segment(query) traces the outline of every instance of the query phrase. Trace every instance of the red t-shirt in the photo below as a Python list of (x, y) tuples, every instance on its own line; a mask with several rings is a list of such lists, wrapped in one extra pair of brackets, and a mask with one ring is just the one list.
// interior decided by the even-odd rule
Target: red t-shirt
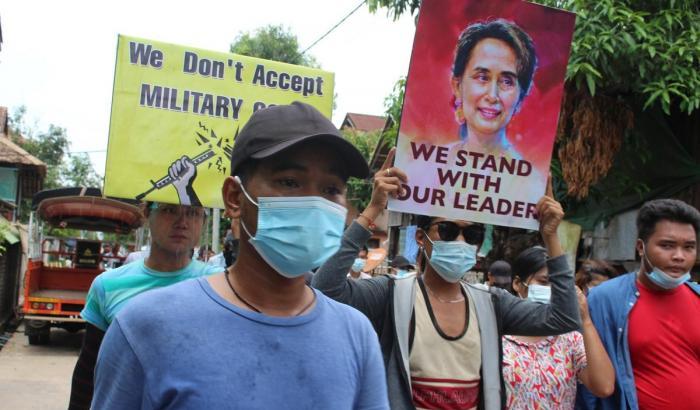
[(683, 285), (671, 291), (652, 291), (637, 281), (640, 296), (629, 317), (629, 341), (630, 353), (640, 409), (656, 409), (695, 410), (700, 409), (700, 297), (687, 286)]

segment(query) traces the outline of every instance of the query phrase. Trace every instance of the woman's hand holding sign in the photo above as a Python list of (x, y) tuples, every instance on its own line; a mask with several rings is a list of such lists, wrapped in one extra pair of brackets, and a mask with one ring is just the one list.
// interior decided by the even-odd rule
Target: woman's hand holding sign
[(563, 252), (557, 233), (557, 229), (564, 216), (564, 212), (561, 204), (554, 199), (551, 177), (551, 174), (548, 178), (547, 186), (545, 195), (537, 202), (537, 218), (540, 224), (540, 231), (541, 235), (550, 257), (562, 256)]
[(402, 170), (393, 166), (395, 151), (393, 147), (389, 152), (380, 170), (374, 175), (373, 182), (373, 189), (370, 202), (363, 212), (357, 217), (357, 222), (366, 228), (370, 229), (373, 227), (374, 221), (386, 207), (389, 197), (395, 197), (400, 194), (402, 189), (401, 184), (407, 182), (407, 176)]

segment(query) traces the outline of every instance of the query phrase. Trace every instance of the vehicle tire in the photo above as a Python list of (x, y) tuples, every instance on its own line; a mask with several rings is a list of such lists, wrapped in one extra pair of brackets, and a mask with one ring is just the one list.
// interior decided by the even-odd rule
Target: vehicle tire
[(63, 328), (68, 332), (72, 334), (74, 334), (84, 329), (85, 329), (85, 325), (81, 323), (70, 323), (63, 326)]
[(28, 335), (28, 340), (30, 345), (45, 345), (49, 343), (50, 341), (50, 332), (40, 332), (42, 333), (37, 333)]
[(37, 320), (28, 320), (25, 325), (25, 333), (28, 337), (30, 345), (44, 345), (49, 343), (50, 339), (50, 334), (51, 326), (49, 322)]

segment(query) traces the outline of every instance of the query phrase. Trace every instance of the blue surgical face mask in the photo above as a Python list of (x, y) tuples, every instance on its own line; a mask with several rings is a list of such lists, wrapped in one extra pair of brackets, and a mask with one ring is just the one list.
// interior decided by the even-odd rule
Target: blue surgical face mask
[(677, 288), (689, 280), (690, 280), (690, 271), (677, 278), (670, 276), (660, 269), (651, 264), (651, 263), (647, 256), (645, 246), (643, 243), (643, 250), (644, 258), (651, 269), (651, 271), (646, 273), (647, 277), (655, 284), (663, 289), (670, 290)]
[(429, 263), (438, 274), (446, 281), (452, 283), (458, 282), (476, 263), (477, 246), (461, 241), (433, 241), (425, 235), (432, 245), (432, 253), (429, 259)]
[(527, 300), (546, 304), (550, 304), (551, 294), (551, 287), (535, 284), (527, 285), (528, 289), (528, 293)]
[(351, 268), (352, 271), (357, 272), (361, 272), (361, 269), (364, 268), (366, 261), (365, 259), (360, 258), (356, 258)]
[(396, 276), (400, 278), (405, 276), (409, 273), (408, 272), (407, 270), (402, 270), (400, 269), (396, 271)]
[(295, 278), (319, 266), (333, 255), (339, 249), (347, 212), (346, 208), (320, 197), (313, 196), (299, 197), (259, 197), (257, 204), (249, 195), (236, 176), (244, 194), (249, 201), (258, 207), (257, 230), (255, 236), (250, 233), (241, 218), (241, 226), (249, 237), (249, 241), (266, 263), (284, 277)]

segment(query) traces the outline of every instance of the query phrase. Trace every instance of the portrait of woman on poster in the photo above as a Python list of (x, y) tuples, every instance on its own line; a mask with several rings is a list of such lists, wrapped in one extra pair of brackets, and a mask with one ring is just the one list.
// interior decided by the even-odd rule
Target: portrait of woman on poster
[(458, 39), (452, 71), (451, 85), (454, 96), (453, 106), (456, 120), (459, 125), (459, 142), (475, 151), (492, 154), (501, 154), (520, 159), (520, 155), (513, 146), (506, 133), (507, 126), (520, 107), (531, 88), (537, 63), (534, 43), (529, 35), (514, 23), (503, 19), (474, 23), (463, 30)]

